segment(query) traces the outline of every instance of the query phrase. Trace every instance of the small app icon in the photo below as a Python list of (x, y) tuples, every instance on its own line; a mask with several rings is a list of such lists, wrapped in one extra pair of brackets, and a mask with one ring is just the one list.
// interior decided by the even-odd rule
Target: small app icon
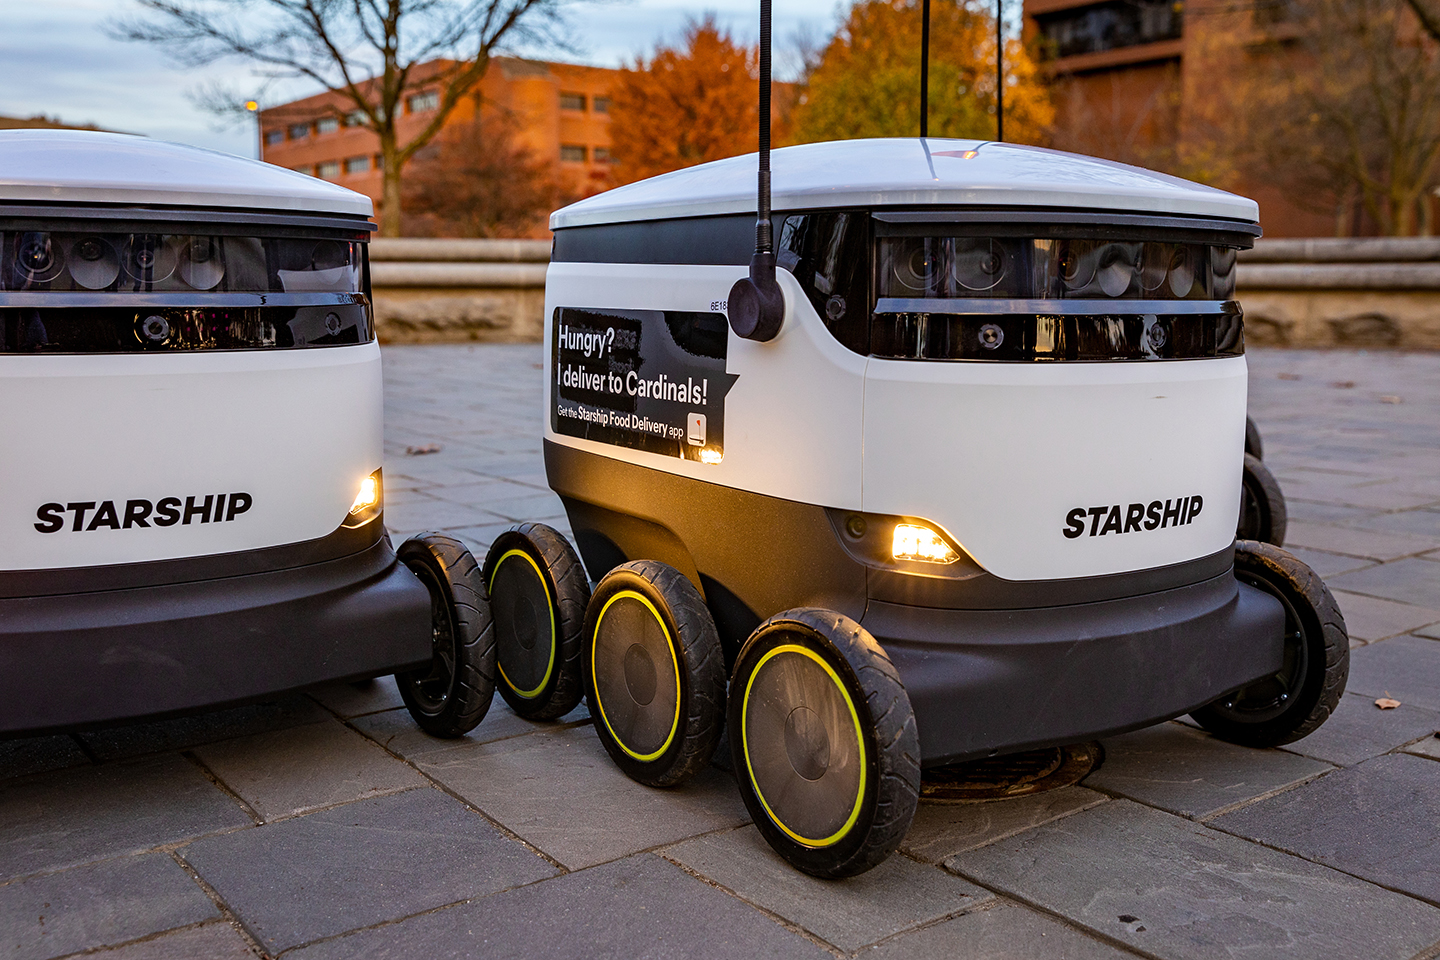
[(688, 434), (687, 438), (690, 445), (703, 446), (706, 441), (706, 415), (698, 413), (690, 412), (687, 419)]

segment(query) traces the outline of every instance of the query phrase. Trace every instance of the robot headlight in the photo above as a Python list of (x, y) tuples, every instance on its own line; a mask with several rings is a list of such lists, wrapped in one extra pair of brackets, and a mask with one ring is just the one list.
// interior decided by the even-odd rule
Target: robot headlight
[(362, 480), (344, 526), (355, 527), (369, 522), (379, 516), (383, 510), (382, 471), (378, 469)]
[(895, 560), (907, 560), (950, 565), (960, 559), (960, 555), (945, 539), (941, 534), (929, 526), (913, 522), (896, 523), (893, 533), (892, 555)]

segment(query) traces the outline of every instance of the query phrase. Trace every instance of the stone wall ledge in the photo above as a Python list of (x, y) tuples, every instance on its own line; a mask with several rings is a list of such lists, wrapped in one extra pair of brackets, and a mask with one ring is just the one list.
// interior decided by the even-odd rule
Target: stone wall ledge
[(1376, 237), (1368, 238), (1281, 238), (1257, 240), (1253, 249), (1240, 251), (1239, 258), (1241, 264), (1281, 263), (1286, 264), (1311, 263), (1397, 263), (1419, 261), (1440, 261), (1440, 237)]
[(450, 238), (375, 238), (369, 244), (369, 256), (372, 263), (396, 261), (415, 263), (442, 262), (503, 262), (548, 263), (551, 252), (551, 242), (547, 240)]
[(1257, 263), (1246, 261), (1237, 267), (1237, 286), (1242, 294), (1248, 290), (1362, 290), (1417, 291), (1440, 290), (1440, 262), (1332, 263)]
[(372, 287), (380, 288), (544, 288), (547, 263), (483, 262), (371, 262)]

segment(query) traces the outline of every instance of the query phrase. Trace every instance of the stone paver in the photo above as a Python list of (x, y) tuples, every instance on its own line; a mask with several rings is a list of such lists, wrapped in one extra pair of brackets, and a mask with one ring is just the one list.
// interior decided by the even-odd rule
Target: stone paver
[(1120, 800), (947, 860), (946, 866), (987, 886), (1038, 903), (1070, 920), (1146, 953), (1181, 960), (1229, 960), (1237, 956), (1340, 960), (1407, 959), (1440, 940), (1440, 909), (1296, 857), (1258, 846), (1200, 824)]
[(740, 956), (749, 960), (830, 960), (832, 953), (773, 922), (760, 912), (657, 857), (646, 854), (579, 872), (294, 952), (294, 960), (468, 960), (481, 955), (489, 960), (528, 960), (538, 955), (591, 960), (731, 960)]
[(254, 960), (256, 955), (242, 936), (229, 923), (215, 922), (170, 932), (135, 943), (102, 950), (86, 955), (86, 960)]
[(1412, 604), (1422, 608), (1430, 598), (1440, 595), (1440, 563), (1420, 557), (1412, 557), (1336, 576), (1331, 585), (1333, 589), (1341, 589), (1351, 593), (1359, 593)]
[(1383, 885), (1440, 903), (1440, 764), (1412, 755), (1402, 754), (1375, 758), (1298, 789), (1215, 819), (1215, 827), (1289, 851)]
[(1373, 565), (1372, 561), (1334, 553), (1302, 547), (1287, 542), (1285, 549), (1304, 562), (1323, 578), (1329, 578), (1335, 575), (1369, 567)]
[(235, 909), (263, 946), (274, 952), (364, 926), (395, 919), (554, 875), (555, 868), (453, 799), (429, 788), (349, 804), (300, 818), (201, 840), (181, 849), (181, 854)]
[(1407, 746), (1405, 752), (1419, 756), (1440, 760), (1440, 731), (1433, 736), (1425, 738)]
[(197, 766), (176, 755), (148, 760), (72, 769), (0, 784), (0, 879), (147, 850), (204, 834), (254, 823), (241, 807), (211, 783)]
[(1428, 607), (1417, 607), (1411, 604), (1367, 596), (1336, 589), (1333, 593), (1346, 621), (1347, 631), (1351, 639), (1370, 642), (1402, 634), (1433, 622), (1440, 612)]
[(1389, 751), (1440, 730), (1440, 713), (1404, 704), (1394, 709), (1379, 709), (1372, 698), (1351, 692), (1345, 695), (1330, 718), (1314, 733), (1304, 739), (1285, 745), (1285, 750), (1339, 765), (1352, 765)]
[(357, 683), (344, 682), (326, 685), (308, 690), (309, 695), (323, 706), (343, 718), (351, 718), (382, 711), (403, 707), (403, 701), (393, 677), (388, 676)]
[(87, 764), (89, 759), (72, 736), (59, 735), (0, 741), (0, 780)]
[(1370, 698), (1389, 697), (1432, 711), (1440, 711), (1440, 641), (1410, 636), (1399, 636), (1352, 652), (1350, 674), (1347, 690)]
[(1085, 779), (1085, 786), (1131, 798), (1184, 816), (1199, 818), (1333, 770), (1330, 765), (1298, 756), (1255, 750), (1226, 743), (1198, 730), (1177, 724), (1165, 724), (1104, 741), (1105, 759), (1100, 768)]
[(167, 854), (151, 854), (110, 861), (37, 877), (0, 887), (0, 955), (16, 960), (40, 960), (132, 940), (151, 934), (204, 921), (220, 915), (215, 905), (181, 867)]
[(328, 714), (307, 697), (297, 695), (272, 701), (172, 718), (160, 721), (108, 728), (79, 734), (91, 752), (102, 761), (183, 749), (214, 741), (328, 719)]
[(770, 849), (753, 825), (741, 829), (710, 834), (658, 851), (665, 857), (739, 895), (743, 899), (785, 918), (843, 951), (851, 952), (908, 929), (991, 902), (994, 895), (938, 868), (896, 856), (863, 875), (842, 881), (823, 881), (796, 871)]
[(356, 728), (389, 751), (410, 760), (429, 754), (453, 750), (462, 745), (486, 743), (537, 732), (554, 731), (570, 723), (588, 723), (588, 712), (583, 704), (559, 721), (535, 722), (523, 719), (513, 712), (497, 693), (482, 723), (462, 738), (442, 739), (427, 734), (416, 725), (406, 710), (395, 710), (358, 717), (351, 722)]
[(1427, 550), (1434, 541), (1401, 534), (1373, 531), (1352, 527), (1297, 521), (1287, 526), (1286, 543), (1376, 561), (1386, 561), (1416, 554)]
[(1047, 960), (1128, 960), (1135, 955), (1098, 940), (1074, 928), (1021, 906), (998, 902), (990, 906), (910, 933), (902, 934), (856, 955), (863, 960), (1018, 960), (1032, 958)]
[(305, 810), (397, 791), (427, 783), (414, 769), (393, 758), (372, 741), (334, 721), (243, 737), (196, 749), (195, 753), (202, 763), (267, 821), (296, 814)]
[(1105, 802), (1110, 799), (1103, 794), (1077, 785), (1007, 800), (979, 803), (942, 804), (922, 802), (901, 848), (908, 855), (926, 862), (937, 863), (952, 855), (1002, 839)]
[(594, 865), (703, 833), (749, 822), (732, 777), (711, 767), (683, 786), (659, 790), (640, 785), (620, 772), (587, 725), (423, 755), (415, 760), (420, 769), (571, 870)]

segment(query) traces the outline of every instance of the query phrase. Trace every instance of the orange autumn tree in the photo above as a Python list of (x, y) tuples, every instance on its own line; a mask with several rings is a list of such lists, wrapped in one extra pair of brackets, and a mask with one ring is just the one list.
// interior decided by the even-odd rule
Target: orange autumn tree
[[(867, 137), (919, 135), (919, 80), (922, 19), (920, 0), (861, 0), (852, 6), (843, 25), (823, 52), (793, 113), (792, 143)], [(983, 139), (995, 137), (995, 20), (986, 10), (957, 0), (932, 0), (929, 75), (929, 132), (931, 136)], [(1005, 46), (1005, 139), (1025, 143), (1042, 143), (1055, 114), (1035, 61), (1023, 43), (1012, 39)]]
[(632, 66), (623, 68), (611, 94), (611, 152), (616, 163), (614, 173), (616, 183), (625, 183), (709, 161), (757, 150), (757, 94), (758, 58), (756, 49), (735, 43), (730, 33), (719, 30), (713, 14), (687, 24), (678, 47), (660, 46), (648, 61), (641, 58)]

